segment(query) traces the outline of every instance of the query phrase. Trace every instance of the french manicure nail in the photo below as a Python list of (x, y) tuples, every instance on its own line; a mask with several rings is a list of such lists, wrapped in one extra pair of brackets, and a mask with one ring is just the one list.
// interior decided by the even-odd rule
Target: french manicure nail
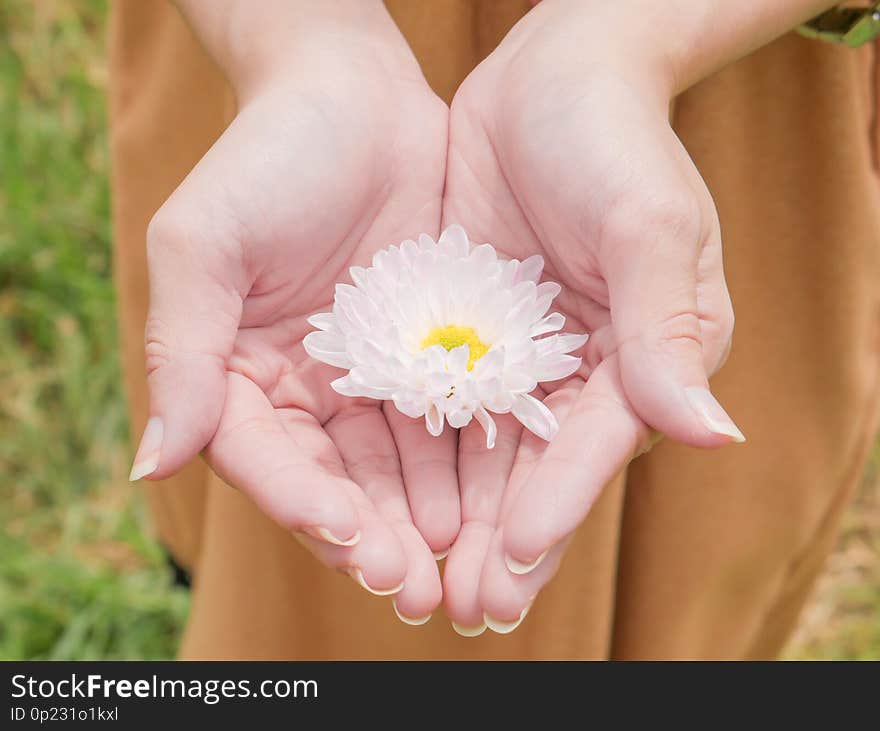
[(548, 548), (535, 559), (531, 562), (522, 562), (509, 555), (505, 554), (505, 562), (510, 572), (517, 575), (524, 575), (529, 573), (535, 569), (546, 557), (550, 549)]
[(471, 638), (482, 635), (487, 630), (487, 626), (484, 622), (474, 627), (465, 627), (453, 621), (451, 623), (453, 628), (456, 633), (464, 637)]
[(433, 554), (435, 561), (440, 561), (446, 558), (449, 553), (449, 549), (446, 550), (435, 552)]
[(158, 417), (151, 417), (148, 421), (135, 457), (133, 465), (128, 479), (133, 482), (153, 473), (158, 467), (164, 431), (162, 420)]
[(714, 433), (730, 437), (735, 442), (740, 443), (745, 442), (746, 438), (708, 389), (700, 387), (692, 387), (683, 389), (691, 407), (707, 429)]
[(417, 626), (423, 625), (431, 619), (432, 615), (430, 613), (425, 616), (417, 618), (413, 618), (402, 614), (398, 608), (396, 600), (392, 598), (392, 603), (395, 613), (400, 621), (408, 625)]
[(304, 528), (306, 533), (308, 533), (319, 539), (331, 544), (344, 547), (350, 547), (356, 545), (360, 540), (362, 534), (358, 529), (351, 538), (344, 540), (338, 538), (325, 527)]
[(347, 573), (363, 588), (369, 592), (377, 596), (388, 596), (399, 593), (403, 588), (404, 582), (390, 589), (376, 589), (367, 584), (362, 572), (358, 567), (350, 567)]
[(523, 621), (531, 608), (531, 604), (528, 604), (522, 611), (518, 619), (508, 622), (494, 619), (484, 612), (484, 622), (489, 629), (499, 634), (508, 634), (514, 631)]

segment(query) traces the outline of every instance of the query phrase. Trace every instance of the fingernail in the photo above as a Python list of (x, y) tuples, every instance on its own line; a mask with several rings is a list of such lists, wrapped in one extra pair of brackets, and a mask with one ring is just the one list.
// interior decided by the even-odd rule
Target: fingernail
[(486, 631), (487, 626), (484, 622), (474, 627), (465, 627), (454, 622), (451, 622), (453, 628), (456, 633), (464, 637), (471, 638), (481, 635)]
[(376, 589), (368, 585), (364, 578), (362, 571), (356, 567), (350, 567), (347, 572), (359, 585), (369, 592), (377, 596), (389, 596), (400, 592), (404, 586), (404, 582), (390, 589)]
[(303, 529), (305, 532), (321, 540), (334, 545), (345, 547), (350, 547), (356, 545), (360, 540), (362, 534), (358, 529), (351, 538), (344, 540), (338, 538), (326, 528), (322, 527), (312, 527)]
[(745, 442), (746, 438), (708, 389), (700, 387), (691, 387), (683, 389), (691, 407), (709, 431), (718, 434), (730, 437), (734, 442), (740, 443)]
[(505, 562), (510, 572), (519, 575), (527, 574), (534, 570), (546, 557), (550, 549), (548, 548), (533, 561), (529, 563), (522, 562), (509, 555), (505, 554)]
[(531, 604), (528, 604), (522, 611), (518, 619), (508, 622), (497, 620), (484, 613), (484, 622), (489, 629), (499, 634), (508, 634), (514, 631), (522, 622), (531, 608)]
[(392, 599), (392, 603), (395, 613), (400, 621), (408, 625), (417, 626), (423, 625), (431, 619), (432, 615), (430, 613), (423, 617), (418, 618), (414, 618), (403, 615), (398, 608), (396, 600)]
[(148, 421), (135, 457), (133, 465), (128, 479), (133, 482), (151, 474), (157, 469), (159, 462), (164, 430), (162, 420), (158, 417), (152, 417)]
[(432, 553), (436, 561), (440, 561), (446, 558), (449, 553), (449, 549), (445, 550)]

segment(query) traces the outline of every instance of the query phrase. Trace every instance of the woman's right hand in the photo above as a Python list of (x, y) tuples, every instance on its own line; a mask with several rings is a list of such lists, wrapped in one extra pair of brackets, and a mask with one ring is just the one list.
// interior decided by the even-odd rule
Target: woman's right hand
[(201, 450), (220, 477), (249, 496), (269, 517), (293, 532), (324, 563), (345, 570), (373, 593), (395, 593), (396, 610), (406, 618), (423, 618), (441, 601), (441, 584), (433, 553), (447, 549), (460, 528), (454, 432), (432, 438), (421, 424), (382, 407), (381, 402), (342, 398), (328, 387), (337, 370), (308, 358), (302, 346), (308, 315), (331, 308), (335, 282), (346, 279), (348, 266), (367, 264), (376, 250), (422, 232), (438, 234), (446, 154), (448, 108), (430, 91), (412, 54), (380, 4), (357, 9), (367, 22), (329, 23), (293, 39), (282, 65), (248, 75), (237, 118), (152, 219), (147, 238), (151, 302), (145, 336), (151, 417), (132, 469), (133, 478), (161, 479), (174, 473)]

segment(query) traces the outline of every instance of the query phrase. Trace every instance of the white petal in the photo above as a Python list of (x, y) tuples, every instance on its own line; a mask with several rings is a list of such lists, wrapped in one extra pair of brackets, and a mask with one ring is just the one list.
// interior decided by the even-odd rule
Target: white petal
[(535, 306), (534, 293), (534, 286), (531, 282), (527, 282), (525, 287), (517, 286), (511, 294), (517, 299), (505, 316), (504, 325), (505, 338), (517, 338), (535, 335), (530, 330), (534, 323), (532, 315)]
[(589, 338), (589, 334), (579, 334), (563, 333), (556, 336), (559, 340), (561, 351), (567, 353), (577, 350), (587, 343)]
[(438, 244), (444, 244), (451, 247), (457, 256), (462, 257), (467, 256), (470, 249), (470, 243), (467, 235), (463, 227), (457, 224), (452, 224), (445, 229), (438, 240)]
[(536, 290), (536, 298), (550, 297), (552, 299), (558, 296), (562, 292), (562, 287), (557, 282), (547, 281), (537, 285)]
[(565, 378), (576, 372), (581, 364), (582, 358), (561, 354), (554, 354), (536, 362), (533, 373), (536, 379), (540, 382), (557, 380)]
[(505, 360), (508, 364), (515, 364), (527, 362), (536, 354), (536, 342), (528, 338), (522, 338), (512, 342), (506, 343), (504, 348)]
[(535, 298), (535, 304), (531, 314), (532, 320), (537, 320), (541, 318), (546, 314), (555, 298), (561, 291), (561, 286), (554, 282), (544, 282), (536, 287)]
[(455, 384), (456, 378), (454, 374), (443, 372), (436, 372), (428, 375), (425, 381), (426, 388), (431, 395), (436, 396), (447, 396), (453, 388)]
[(549, 355), (567, 353), (577, 350), (583, 346), (588, 340), (589, 336), (585, 334), (580, 335), (574, 334), (563, 333), (554, 335), (535, 341), (536, 348), (536, 352), (539, 358)]
[(500, 273), (499, 284), (501, 287), (508, 288), (514, 284), (521, 264), (518, 260), (509, 260), (502, 263), (502, 267)]
[(539, 255), (533, 255), (520, 263), (517, 273), (516, 281), (532, 281), (537, 283), (542, 273), (544, 265), (543, 257)]
[(500, 349), (492, 348), (481, 358), (475, 364), (472, 373), (475, 379), (490, 379), (500, 375), (504, 362), (504, 352)]
[(369, 279), (369, 274), (367, 269), (359, 266), (354, 266), (349, 269), (350, 276), (357, 287), (364, 289), (367, 289), (369, 285), (368, 281)]
[(558, 422), (547, 406), (537, 399), (527, 394), (521, 394), (515, 400), (512, 409), (512, 414), (528, 429), (539, 437), (548, 441), (558, 432)]
[(497, 436), (497, 426), (494, 420), (485, 408), (481, 407), (474, 412), (474, 416), (478, 422), (483, 428), (486, 433), (486, 446), (488, 450), (494, 448)]
[(363, 366), (355, 366), (350, 372), (348, 378), (354, 383), (361, 387), (390, 392), (399, 388), (399, 382), (388, 374), (376, 369)]
[(491, 398), (484, 400), (484, 406), (491, 412), (499, 414), (504, 414), (510, 412), (515, 402), (516, 397), (509, 393), (505, 392), (501, 392), (496, 394)]
[(348, 375), (331, 381), (331, 388), (341, 395), (349, 397), (360, 397), (373, 398), (379, 400), (383, 400), (388, 398), (387, 393), (357, 384), (350, 379)]
[[(347, 348), (352, 360), (356, 363), (381, 368), (387, 362), (387, 355), (378, 345), (365, 337), (350, 337), (347, 344)], [(369, 333), (364, 333), (364, 335), (369, 335)]]
[(559, 313), (552, 313), (532, 326), (530, 333), (530, 337), (536, 337), (543, 334), (556, 331), (562, 328), (565, 323), (565, 317)]
[(424, 398), (419, 399), (414, 397), (414, 394), (408, 393), (402, 394), (394, 393), (393, 400), (396, 408), (405, 415), (411, 418), (419, 418), (425, 415), (426, 411), (426, 403)]
[(412, 268), (417, 260), (420, 252), (418, 245), (413, 240), (407, 240), (402, 242), (399, 249), (402, 260), (407, 268)]
[(427, 368), (431, 371), (441, 372), (445, 371), (447, 352), (443, 346), (439, 345), (433, 345), (421, 351), (421, 356), (426, 359)]
[(338, 334), (318, 331), (307, 334), (303, 340), (303, 347), (309, 355), (319, 361), (341, 368), (350, 368), (354, 365), (345, 349), (344, 339)]
[(431, 404), (425, 414), (425, 420), (427, 429), (432, 436), (440, 436), (442, 433), (444, 425), (444, 415), (436, 404)]
[(337, 325), (335, 315), (331, 312), (326, 312), (322, 313), (317, 313), (307, 318), (307, 322), (317, 329), (324, 331), (334, 329)]
[(465, 375), (470, 354), (469, 345), (465, 344), (454, 348), (448, 352), (447, 361), (447, 367), (450, 373), (461, 375)]
[(489, 244), (482, 244), (474, 248), (470, 253), (467, 260), (468, 267), (483, 269), (489, 267), (497, 262), (497, 254), (493, 246)]
[(472, 419), (473, 413), (470, 409), (464, 408), (447, 413), (446, 416), (447, 420), (451, 427), (458, 428), (462, 428), (468, 425)]
[(535, 389), (537, 385), (537, 380), (532, 374), (520, 369), (509, 369), (504, 374), (504, 385), (507, 390), (513, 393), (528, 393)]

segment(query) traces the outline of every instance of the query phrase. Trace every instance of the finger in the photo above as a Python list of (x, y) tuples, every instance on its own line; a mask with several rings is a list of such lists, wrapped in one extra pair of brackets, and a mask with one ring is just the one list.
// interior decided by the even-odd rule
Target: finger
[[(321, 562), (346, 574), (367, 591), (378, 596), (395, 596), (403, 589), (406, 574), (405, 563), (398, 560), (403, 554), (403, 550), (396, 536), (389, 532), (388, 525), (372, 507), (361, 492), (361, 498), (367, 505), (360, 504), (358, 512), (361, 526), (357, 542), (351, 546), (338, 545), (316, 537), (311, 533), (294, 533), (296, 539)], [(389, 572), (387, 568), (390, 564), (404, 567)]]
[(433, 552), (439, 556), (444, 555), (458, 534), (461, 522), (456, 456), (458, 441), (456, 430), (446, 429), (438, 438), (428, 434), (421, 420), (412, 419), (402, 414), (391, 403), (385, 403), (384, 412), (398, 450), (406, 493), (413, 522)]
[(503, 530), (499, 530), (493, 537), (481, 576), (479, 598), (484, 614), (484, 621), (489, 629), (500, 634), (510, 633), (522, 623), (540, 591), (555, 576), (571, 538), (567, 537), (555, 545), (537, 567), (527, 574), (522, 575), (514, 574), (507, 569), (505, 562)]
[(352, 488), (357, 489), (348, 477), (336, 449), (314, 418), (300, 410), (291, 410), (285, 415), (286, 425), (258, 386), (242, 375), (230, 372), (227, 378), (226, 397), (219, 426), (205, 453), (208, 462), (220, 477), (249, 496), (263, 512), (288, 530), (306, 532), (335, 543), (357, 543), (361, 526), (357, 510), (350, 497)]
[(734, 324), (734, 313), (731, 298), (724, 275), (720, 227), (716, 219), (708, 242), (702, 253), (698, 266), (698, 309), (701, 314), (700, 319), (701, 338), (703, 345), (703, 365), (710, 377), (718, 371), (725, 361), (731, 349)]
[(705, 183), (684, 146), (676, 139), (675, 150), (678, 157), (679, 167), (700, 202), (702, 219), (706, 222), (707, 238), (698, 260), (697, 273), (697, 299), (703, 350), (703, 364), (710, 377), (722, 366), (731, 349), (734, 324), (734, 312), (724, 273), (722, 250), (722, 238), (719, 217)]
[(399, 613), (415, 622), (425, 621), (442, 599), (439, 572), (430, 550), (413, 524), (404, 488), (397, 448), (381, 408), (377, 405), (353, 405), (338, 413), (325, 424), (325, 429), (338, 448), (348, 474), (359, 485), (399, 547), (399, 557), (382, 565), (360, 565), (369, 587), (403, 585), (395, 598)]
[[(564, 539), (542, 551), (535, 559), (527, 563), (518, 562), (505, 553), (503, 540), (504, 526), (518, 500), (519, 494), (537, 468), (549, 446), (547, 441), (525, 432), (518, 448), (510, 478), (502, 501), (500, 524), (492, 537), (481, 571), (478, 600), (483, 611), (483, 619), (488, 628), (497, 633), (511, 632), (522, 622), (539, 590), (554, 575), (565, 545), (568, 541)], [(543, 400), (559, 423), (564, 423), (585, 385), (581, 378), (571, 378)], [(553, 499), (552, 493), (547, 492), (546, 499)]]
[(720, 241), (710, 240), (714, 226), (714, 212), (709, 220), (694, 198), (683, 194), (680, 198), (647, 202), (634, 218), (631, 211), (614, 213), (605, 229), (607, 257), (605, 276), (608, 284), (614, 330), (618, 339), (622, 378), (626, 393), (638, 415), (651, 426), (676, 439), (695, 446), (711, 447), (744, 440), (741, 432), (710, 392), (707, 375), (704, 333), (708, 329), (724, 330), (728, 324), (712, 320), (719, 317), (720, 307), (704, 308), (705, 294), (727, 298), (721, 266), (701, 266), (706, 246), (711, 247), (707, 255), (720, 263)]
[(506, 562), (513, 573), (525, 574), (535, 569), (549, 550), (574, 531), (586, 516), (603, 487), (610, 482), (649, 438), (649, 431), (627, 402), (619, 379), (617, 357), (613, 356), (597, 368), (571, 405), (571, 409), (561, 422), (560, 429), (524, 482), (503, 520)]
[(442, 587), (439, 568), (432, 552), (418, 530), (412, 522), (400, 522), (395, 525), (395, 529), (404, 548), (407, 560), (406, 577), (403, 590), (393, 598), (394, 610), (400, 620), (406, 624), (417, 625), (425, 624), (442, 601)]
[(479, 584), (483, 561), (487, 552), (493, 533), (493, 526), (478, 522), (465, 522), (447, 557), (443, 575), (443, 602), (445, 611), (452, 623), (453, 629), (462, 636), (471, 637), (481, 635), (486, 629), (483, 621), (482, 608), (479, 602)]
[(474, 636), (484, 631), (483, 612), (479, 600), (479, 585), (482, 566), (498, 521), (502, 499), (510, 474), (522, 430), (520, 423), (510, 415), (495, 416), (498, 432), (494, 448), (487, 449), (485, 433), (479, 424), (473, 423), (460, 431), (458, 469), (461, 490), (462, 528), (447, 558), (443, 576), (444, 606), (457, 632), (466, 636)]
[(191, 224), (179, 225), (170, 213), (160, 212), (151, 223), (147, 239), (150, 288), (150, 304), (146, 329), (146, 361), (150, 399), (150, 418), (134, 461), (129, 479), (161, 479), (177, 471), (206, 446), (217, 428), (224, 402), (226, 362), (232, 351), (241, 313), (243, 295), (249, 285), (236, 279), (233, 258), (221, 251), (225, 242), (205, 243), (200, 233), (193, 233)]

